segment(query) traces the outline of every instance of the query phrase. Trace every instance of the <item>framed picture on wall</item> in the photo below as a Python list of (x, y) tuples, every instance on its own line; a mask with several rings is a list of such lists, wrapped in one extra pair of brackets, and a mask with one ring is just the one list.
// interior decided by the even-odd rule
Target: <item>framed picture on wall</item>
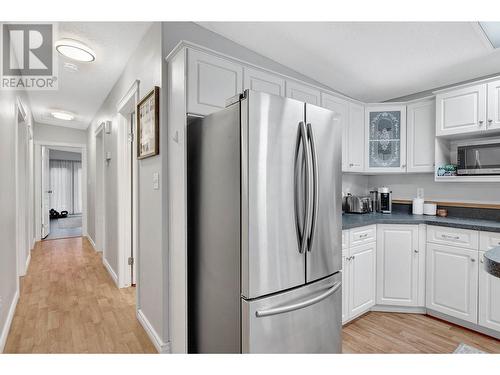
[(159, 154), (159, 87), (155, 86), (137, 105), (136, 111), (137, 117), (137, 159), (143, 159), (149, 157), (154, 156)]

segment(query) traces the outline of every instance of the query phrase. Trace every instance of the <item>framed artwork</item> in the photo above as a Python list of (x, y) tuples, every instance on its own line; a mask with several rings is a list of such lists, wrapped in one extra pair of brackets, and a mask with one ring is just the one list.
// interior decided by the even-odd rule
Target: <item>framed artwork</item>
[(137, 117), (137, 159), (143, 159), (149, 157), (154, 156), (159, 154), (159, 87), (155, 86), (153, 90), (146, 95), (137, 105), (136, 111)]

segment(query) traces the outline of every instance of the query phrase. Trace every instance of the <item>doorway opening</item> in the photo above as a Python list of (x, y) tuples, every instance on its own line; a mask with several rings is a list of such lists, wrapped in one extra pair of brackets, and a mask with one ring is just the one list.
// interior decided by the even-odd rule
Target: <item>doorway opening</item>
[[(83, 198), (82, 187), (83, 183), (82, 176), (82, 152), (80, 148), (69, 147), (43, 146), (42, 151), (42, 158), (43, 162), (42, 171), (42, 181), (44, 181), (44, 187), (42, 192), (44, 196), (43, 215), (45, 219), (42, 228), (43, 231), (42, 236), (44, 240), (74, 237), (78, 237), (82, 236), (82, 228)], [(46, 225), (47, 219), (47, 211), (48, 213), (48, 225)]]

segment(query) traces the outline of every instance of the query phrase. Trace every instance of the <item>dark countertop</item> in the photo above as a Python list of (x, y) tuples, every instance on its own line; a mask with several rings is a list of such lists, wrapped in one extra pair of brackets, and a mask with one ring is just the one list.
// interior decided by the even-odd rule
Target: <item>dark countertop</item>
[(484, 264), (487, 272), (492, 275), (500, 278), (500, 247), (496, 247), (486, 252), (485, 252), (484, 256), (485, 260)]
[(346, 213), (342, 215), (342, 229), (349, 229), (374, 224), (425, 224), (475, 230), (495, 232), (500, 232), (500, 220), (493, 220), (470, 218), (429, 216), (425, 215), (414, 215), (403, 212), (394, 212), (390, 214), (375, 213), (359, 214), (350, 214)]

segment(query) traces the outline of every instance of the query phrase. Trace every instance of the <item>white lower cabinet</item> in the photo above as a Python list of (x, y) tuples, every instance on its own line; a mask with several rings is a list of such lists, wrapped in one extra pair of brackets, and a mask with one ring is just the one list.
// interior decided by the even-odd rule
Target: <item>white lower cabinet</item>
[(405, 306), (415, 307), (419, 306), (419, 288), (423, 288), (424, 284), (419, 279), (420, 259), (426, 254), (421, 254), (419, 247), (419, 225), (388, 225), (382, 224), (377, 226), (377, 296), (376, 301), (378, 305)]
[(426, 288), (426, 307), (441, 313), (473, 323), (477, 324), (478, 271), (479, 271), (478, 251), (451, 246), (432, 243), (427, 243)]
[[(372, 242), (359, 245), (343, 250), (343, 273), (342, 278), (343, 282), (342, 295), (342, 301), (343, 305), (342, 314), (342, 322), (344, 323), (368, 311), (375, 303), (375, 265), (376, 243), (374, 237)], [(348, 231), (344, 231), (345, 236), (349, 237)], [(363, 228), (356, 228), (355, 231), (363, 230)], [(366, 228), (375, 227), (371, 226)]]
[(484, 252), (480, 252), (479, 281), (479, 312), (478, 321), (479, 325), (493, 330), (500, 331), (500, 278), (495, 277), (487, 273), (484, 268)]

